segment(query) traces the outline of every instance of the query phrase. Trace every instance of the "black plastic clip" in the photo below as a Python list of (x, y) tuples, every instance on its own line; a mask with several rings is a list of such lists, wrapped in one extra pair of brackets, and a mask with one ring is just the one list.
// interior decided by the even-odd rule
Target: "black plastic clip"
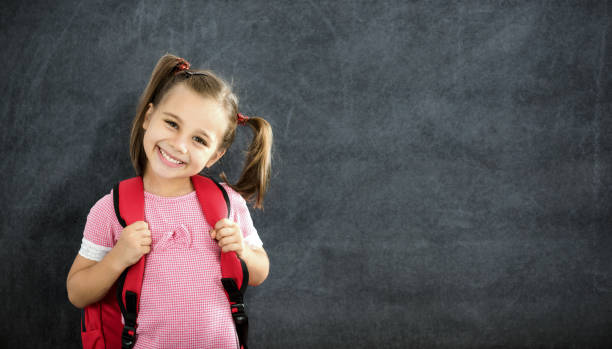
[(135, 328), (131, 326), (125, 325), (122, 334), (122, 348), (131, 348), (134, 346), (136, 338), (136, 330)]
[(237, 311), (232, 311), (232, 316), (236, 324), (240, 324), (244, 323), (248, 321), (248, 319), (246, 315), (246, 305), (243, 303), (239, 303), (235, 304), (232, 304), (231, 307), (233, 309), (237, 309)]

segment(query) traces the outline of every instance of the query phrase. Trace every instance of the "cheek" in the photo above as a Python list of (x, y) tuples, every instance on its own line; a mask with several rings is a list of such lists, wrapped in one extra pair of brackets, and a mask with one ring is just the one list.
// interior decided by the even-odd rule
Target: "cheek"
[(207, 161), (209, 157), (209, 155), (207, 151), (201, 151), (201, 150), (194, 153), (194, 156), (198, 164), (205, 164)]
[(143, 136), (142, 141), (143, 145), (147, 145), (149, 143), (150, 135), (149, 137), (149, 132), (147, 131), (146, 130)]
[(206, 166), (208, 162), (211, 158), (213, 153), (212, 150), (200, 150), (193, 154), (196, 159), (197, 164), (202, 167)]
[(154, 128), (148, 128), (145, 132), (143, 139), (143, 142), (150, 144), (151, 142), (155, 142), (156, 140), (161, 138), (166, 137), (166, 135), (167, 131), (162, 128), (156, 127), (152, 127)]
[(153, 143), (153, 138), (150, 132), (146, 132), (143, 138), (143, 146), (145, 146), (145, 149), (149, 151), (150, 147)]

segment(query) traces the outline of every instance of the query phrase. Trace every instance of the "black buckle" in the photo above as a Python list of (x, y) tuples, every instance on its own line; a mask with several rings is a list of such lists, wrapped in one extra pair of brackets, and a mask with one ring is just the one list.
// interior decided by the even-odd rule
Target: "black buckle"
[(236, 313), (232, 311), (232, 316), (236, 324), (240, 325), (248, 322), (248, 319), (246, 315), (246, 305), (243, 303), (239, 303), (235, 304), (232, 304), (231, 307), (233, 309), (237, 309)]
[[(133, 326), (125, 325), (122, 334), (122, 346), (125, 348), (132, 348), (135, 343), (136, 337), (136, 330)], [(132, 331), (133, 335), (128, 332)]]
[(237, 313), (244, 314), (246, 311), (246, 305), (243, 303), (235, 303), (237, 304), (232, 304), (231, 307), (233, 309), (237, 309), (237, 312), (233, 312), (232, 310), (232, 314), (239, 314)]

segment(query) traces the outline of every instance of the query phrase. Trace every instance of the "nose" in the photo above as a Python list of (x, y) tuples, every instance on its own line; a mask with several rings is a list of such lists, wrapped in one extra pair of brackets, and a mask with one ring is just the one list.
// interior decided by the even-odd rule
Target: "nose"
[(173, 143), (173, 145), (174, 149), (182, 154), (184, 154), (187, 152), (187, 148), (188, 136), (178, 134)]

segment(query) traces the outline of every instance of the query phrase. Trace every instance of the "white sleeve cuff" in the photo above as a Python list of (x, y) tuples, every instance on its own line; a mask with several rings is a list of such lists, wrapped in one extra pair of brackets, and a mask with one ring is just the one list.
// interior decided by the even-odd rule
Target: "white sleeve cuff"
[(262, 248), (263, 244), (263, 243), (257, 234), (252, 234), (243, 239), (243, 240), (246, 245), (251, 248), (254, 249)]
[(88, 259), (100, 262), (103, 258), (113, 247), (107, 247), (96, 244), (84, 238), (83, 237), (82, 242), (81, 249), (79, 250), (79, 254), (84, 257)]

